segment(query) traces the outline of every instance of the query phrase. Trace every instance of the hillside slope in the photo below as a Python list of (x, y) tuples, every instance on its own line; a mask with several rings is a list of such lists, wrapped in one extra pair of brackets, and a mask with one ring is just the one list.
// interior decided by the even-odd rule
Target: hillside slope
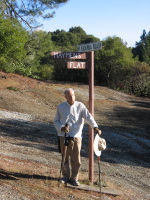
[[(78, 191), (77, 193), (73, 190), (64, 187), (58, 184), (57, 180), (59, 176), (60, 164), (60, 155), (57, 150), (57, 142), (56, 131), (53, 126), (53, 120), (58, 104), (65, 101), (63, 93), (66, 88), (71, 87), (75, 90), (77, 100), (83, 102), (88, 108), (88, 98), (89, 90), (88, 85), (74, 83), (51, 81), (41, 81), (13, 74), (7, 74), (0, 72), (0, 163), (1, 167), (0, 172), (0, 191), (2, 195), (2, 199), (79, 199), (95, 199), (99, 194), (92, 192)], [(110, 188), (116, 189), (121, 192), (121, 196), (115, 197), (109, 195), (102, 195), (106, 199), (140, 199), (150, 199), (149, 191), (150, 187), (149, 178), (150, 180), (150, 163), (149, 159), (150, 151), (150, 100), (136, 97), (112, 90), (105, 87), (95, 86), (95, 118), (103, 132), (102, 137), (106, 139), (107, 145), (107, 149), (102, 153), (101, 160), (101, 164), (102, 184)], [(79, 180), (86, 184), (88, 180), (88, 126), (85, 124), (83, 135), (81, 174)], [(98, 178), (98, 171), (96, 157), (95, 160), (95, 182)]]

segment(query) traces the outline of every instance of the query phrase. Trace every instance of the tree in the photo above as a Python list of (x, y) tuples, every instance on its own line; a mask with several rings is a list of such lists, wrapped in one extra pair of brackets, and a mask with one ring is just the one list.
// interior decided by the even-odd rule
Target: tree
[[(41, 30), (37, 30), (32, 33), (34, 33), (33, 35), (31, 34), (29, 35), (29, 39), (25, 46), (25, 47), (27, 51), (27, 57), (30, 57), (32, 58), (32, 60), (36, 60), (36, 62), (40, 62), (41, 58), (45, 56), (46, 53), (50, 53), (50, 51), (51, 51), (53, 47), (53, 43), (51, 39), (51, 33), (47, 33), (46, 31)], [(28, 59), (30, 60), (29, 58), (27, 58), (28, 61)]]
[(17, 20), (3, 19), (1, 15), (0, 18), (0, 65), (1, 69), (3, 69), (5, 65), (9, 63), (9, 65), (13, 62), (19, 62), (23, 59), (26, 54), (25, 48), (24, 47), (26, 42), (28, 38), (28, 35), (26, 31), (25, 31)]
[(79, 26), (77, 27), (73, 27), (69, 29), (69, 32), (73, 33), (78, 34), (86, 35), (86, 32)]
[(100, 41), (99, 40), (99, 38), (97, 38), (92, 35), (88, 35), (80, 41), (82, 42), (80, 43), (84, 44), (96, 42)]
[(98, 51), (95, 52), (95, 75), (96, 83), (105, 85), (113, 88), (118, 87), (121, 83), (122, 85), (122, 81), (126, 75), (126, 74), (128, 71), (128, 70), (134, 62), (132, 53), (130, 49), (126, 47), (126, 44), (124, 44), (121, 38), (114, 36), (115, 37), (110, 37), (106, 38), (106, 40), (102, 42), (103, 45), (102, 50)]
[(35, 17), (41, 17), (45, 19), (53, 17), (55, 13), (55, 11), (50, 12), (49, 10), (53, 10), (62, 4), (68, 2), (68, 0), (25, 0), (27, 1), (19, 0), (1, 0), (0, 5), (0, 14), (2, 14), (4, 18), (12, 18), (10, 19), (16, 18), (20, 20), (26, 24), (27, 26), (31, 28), (32, 27), (31, 24), (35, 24)]
[(125, 91), (131, 94), (133, 94), (139, 96), (144, 96), (150, 97), (150, 69), (149, 65), (143, 62), (142, 62), (136, 61), (138, 62), (135, 62), (128, 75), (128, 77), (126, 77), (125, 84)]
[(142, 62), (145, 62), (150, 65), (150, 32), (148, 32), (148, 35), (144, 29), (143, 32), (141, 36), (140, 37), (141, 40), (138, 42), (136, 42), (136, 47), (132, 49), (132, 51), (134, 55), (134, 57), (138, 57), (138, 60)]
[(23, 61), (23, 62), (26, 67), (30, 67), (32, 70), (32, 77), (38, 77), (46, 79), (50, 79), (53, 69), (52, 69), (53, 67), (49, 61), (50, 53), (54, 47), (53, 43), (51, 39), (51, 34), (49, 31), (48, 33), (42, 30), (32, 32), (35, 34), (29, 34), (29, 39), (26, 44), (25, 47), (27, 54)]
[(52, 40), (55, 44), (56, 47), (57, 45), (57, 50), (60, 51), (60, 50), (67, 51), (75, 51), (77, 47), (77, 46), (80, 42), (80, 39), (76, 33), (68, 32), (67, 32), (63, 30), (59, 31), (60, 30), (56, 30), (56, 31), (52, 33)]

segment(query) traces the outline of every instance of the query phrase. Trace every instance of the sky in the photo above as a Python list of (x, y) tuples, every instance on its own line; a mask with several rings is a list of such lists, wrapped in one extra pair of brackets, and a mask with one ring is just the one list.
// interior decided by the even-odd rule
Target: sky
[(147, 34), (150, 30), (150, 0), (91, 0), (69, 0), (68, 3), (64, 4), (54, 11), (56, 12), (54, 17), (48, 20), (39, 21), (43, 24), (42, 29), (46, 31), (50, 31), (52, 32), (58, 29), (60, 30), (64, 30), (68, 32), (70, 28), (80, 26), (88, 35), (92, 35), (100, 39), (101, 41), (106, 39), (109, 36), (113, 37), (114, 36), (120, 37), (124, 41), (122, 42), (127, 42), (127, 47), (134, 47), (136, 42), (140, 42), (140, 37), (145, 29)]

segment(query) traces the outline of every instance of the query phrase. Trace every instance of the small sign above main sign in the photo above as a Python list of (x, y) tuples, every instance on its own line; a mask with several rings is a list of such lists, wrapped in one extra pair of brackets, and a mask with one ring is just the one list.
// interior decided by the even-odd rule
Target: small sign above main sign
[(78, 50), (78, 52), (84, 52), (97, 50), (102, 49), (102, 43), (100, 42), (94, 42), (96, 43), (91, 43), (79, 45), (77, 46)]
[(55, 51), (57, 52), (51, 52), (51, 56), (54, 58), (67, 59), (87, 59), (88, 58), (88, 54), (87, 53), (77, 52), (59, 52)]

